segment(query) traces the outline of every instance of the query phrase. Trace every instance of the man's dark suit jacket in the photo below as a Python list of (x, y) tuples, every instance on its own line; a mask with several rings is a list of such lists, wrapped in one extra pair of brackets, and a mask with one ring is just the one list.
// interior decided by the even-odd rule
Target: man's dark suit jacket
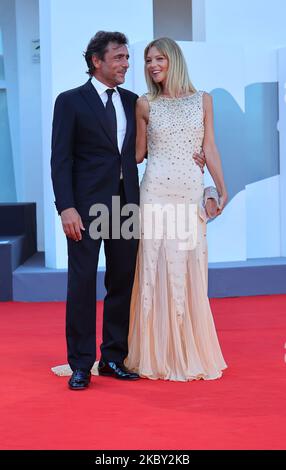
[(139, 204), (139, 193), (138, 172), (135, 157), (136, 126), (135, 119), (135, 107), (137, 95), (118, 86), (127, 121), (126, 133), (121, 153), (119, 151), (109, 132), (105, 109), (100, 97), (89, 79), (85, 85), (62, 93), (57, 97), (54, 111), (52, 141), (52, 157), (51, 161), (53, 186), (55, 195), (55, 203), (59, 215), (64, 209), (75, 207), (83, 219), (88, 218), (90, 207), (95, 203), (104, 203), (110, 208), (113, 195), (118, 195), (120, 180), (120, 166), (122, 166), (124, 189), (127, 203)]

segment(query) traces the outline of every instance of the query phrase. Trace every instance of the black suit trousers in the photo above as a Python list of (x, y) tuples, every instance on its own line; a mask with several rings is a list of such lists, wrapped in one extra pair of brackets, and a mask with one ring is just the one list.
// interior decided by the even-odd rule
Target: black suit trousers
[[(129, 310), (135, 270), (138, 244), (138, 240), (134, 239), (126, 240), (121, 237), (117, 239), (101, 239), (95, 240), (90, 237), (88, 225), (90, 221), (83, 220), (86, 231), (82, 232), (83, 238), (78, 243), (68, 238), (68, 282), (66, 312), (66, 332), (68, 360), (72, 370), (80, 368), (89, 371), (96, 360), (96, 279), (100, 247), (103, 240), (106, 259), (106, 270), (105, 279), (106, 295), (104, 300), (102, 341), (101, 348), (101, 356), (104, 361), (111, 361), (122, 363), (127, 355), (128, 349)], [(120, 197), (121, 207), (126, 202), (122, 182), (120, 188)], [(121, 217), (121, 223), (127, 218)]]

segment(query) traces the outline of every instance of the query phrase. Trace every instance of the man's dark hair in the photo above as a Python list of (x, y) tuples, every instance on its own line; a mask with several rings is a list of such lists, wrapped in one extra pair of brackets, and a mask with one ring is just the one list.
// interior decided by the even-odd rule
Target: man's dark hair
[(104, 60), (105, 52), (106, 54), (108, 44), (111, 42), (117, 43), (119, 45), (127, 45), (128, 41), (127, 37), (122, 33), (118, 32), (114, 32), (98, 31), (91, 39), (84, 54), (85, 59), (88, 67), (87, 73), (92, 77), (94, 74), (95, 68), (92, 62), (92, 56), (95, 55), (101, 60)]

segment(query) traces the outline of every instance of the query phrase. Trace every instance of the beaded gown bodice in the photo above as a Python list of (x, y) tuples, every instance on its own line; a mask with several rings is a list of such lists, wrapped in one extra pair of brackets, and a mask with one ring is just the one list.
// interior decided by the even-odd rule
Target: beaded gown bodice
[(147, 167), (141, 185), (141, 196), (145, 192), (151, 192), (160, 199), (168, 198), (186, 200), (190, 202), (198, 202), (202, 196), (204, 187), (202, 173), (198, 165), (196, 165), (192, 157), (195, 152), (200, 152), (202, 145), (204, 134), (202, 91), (198, 91), (192, 95), (179, 98), (168, 98), (162, 97), (150, 102), (149, 120), (147, 130), (148, 154)]

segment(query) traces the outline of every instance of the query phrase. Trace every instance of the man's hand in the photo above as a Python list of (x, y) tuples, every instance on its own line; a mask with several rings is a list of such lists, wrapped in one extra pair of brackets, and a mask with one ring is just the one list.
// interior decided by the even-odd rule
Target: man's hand
[(70, 208), (63, 210), (61, 213), (61, 219), (64, 232), (68, 238), (70, 238), (76, 241), (78, 241), (82, 240), (82, 237), (81, 230), (85, 230), (81, 218), (79, 214), (75, 208)]
[(196, 153), (194, 153), (193, 158), (195, 162), (200, 168), (203, 174), (204, 172), (204, 167), (206, 163), (205, 155), (203, 150), (201, 150), (200, 154)]

